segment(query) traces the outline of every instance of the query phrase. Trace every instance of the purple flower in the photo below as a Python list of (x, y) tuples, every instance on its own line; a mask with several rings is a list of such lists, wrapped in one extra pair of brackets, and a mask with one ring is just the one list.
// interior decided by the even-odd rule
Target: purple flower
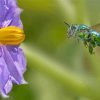
[[(18, 84), (22, 84), (26, 83), (23, 77), (23, 75), (26, 69), (26, 61), (24, 55), (24, 54), (21, 48), (19, 48), (19, 45), (2, 45), (4, 44), (0, 45), (0, 92), (2, 95), (2, 96), (6, 97), (9, 92), (11, 91), (13, 84), (14, 83)], [(0, 0), (0, 28), (2, 28), (12, 26), (16, 26), (22, 29), (23, 27), (22, 22), (21, 24), (20, 16), (21, 10), (22, 9), (18, 8), (17, 4), (17, 0)]]

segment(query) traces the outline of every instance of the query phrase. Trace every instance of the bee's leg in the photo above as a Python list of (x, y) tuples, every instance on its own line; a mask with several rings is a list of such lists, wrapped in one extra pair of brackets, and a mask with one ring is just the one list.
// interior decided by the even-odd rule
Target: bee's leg
[(79, 42), (80, 38), (77, 37), (76, 39), (79, 44)]
[(77, 33), (77, 31), (74, 35), (75, 38), (78, 43), (79, 43), (80, 38), (78, 37)]
[(92, 46), (95, 48), (97, 45), (96, 41), (94, 37), (92, 37), (91, 42)]
[(77, 40), (79, 44), (79, 37)]
[(94, 54), (93, 49), (94, 48), (92, 44), (90, 42), (88, 46), (90, 54)]
[(83, 43), (86, 48), (88, 47), (88, 45), (87, 40), (84, 40)]

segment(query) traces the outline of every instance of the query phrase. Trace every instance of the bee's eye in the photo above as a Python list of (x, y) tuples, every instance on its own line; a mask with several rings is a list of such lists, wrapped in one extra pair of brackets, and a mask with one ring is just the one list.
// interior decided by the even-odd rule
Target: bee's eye
[(75, 25), (74, 27), (73, 25), (72, 30), (76, 29)]

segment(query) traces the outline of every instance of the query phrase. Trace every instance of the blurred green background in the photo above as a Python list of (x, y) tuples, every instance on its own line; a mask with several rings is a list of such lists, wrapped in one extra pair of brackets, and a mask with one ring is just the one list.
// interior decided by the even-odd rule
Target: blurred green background
[[(70, 24), (78, 24), (82, 23), (90, 26), (95, 24), (100, 23), (100, 0), (18, 0), (18, 5), (19, 3), (20, 8), (24, 9), (23, 13), (21, 14), (21, 18), (24, 26), (24, 30), (26, 35), (26, 39), (24, 43), (22, 45), (23, 50), (25, 51), (25, 55), (27, 56), (27, 70), (25, 74), (24, 75), (28, 83), (27, 85), (14, 85), (12, 90), (10, 94), (9, 95), (10, 97), (6, 99), (7, 100), (100, 100), (100, 95), (99, 97), (100, 89), (100, 48), (96, 48), (95, 50), (95, 54), (94, 55), (90, 55), (87, 48), (86, 49), (81, 41), (79, 43), (74, 39), (67, 39), (66, 36), (67, 28), (64, 24), (64, 20)], [(1, 100), (2, 100), (6, 100), (2, 97)]]

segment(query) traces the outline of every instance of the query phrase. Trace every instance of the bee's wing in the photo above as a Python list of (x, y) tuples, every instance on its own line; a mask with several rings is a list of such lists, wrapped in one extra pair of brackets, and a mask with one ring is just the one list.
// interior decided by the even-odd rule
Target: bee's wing
[(92, 26), (90, 27), (98, 32), (100, 32), (100, 23)]

